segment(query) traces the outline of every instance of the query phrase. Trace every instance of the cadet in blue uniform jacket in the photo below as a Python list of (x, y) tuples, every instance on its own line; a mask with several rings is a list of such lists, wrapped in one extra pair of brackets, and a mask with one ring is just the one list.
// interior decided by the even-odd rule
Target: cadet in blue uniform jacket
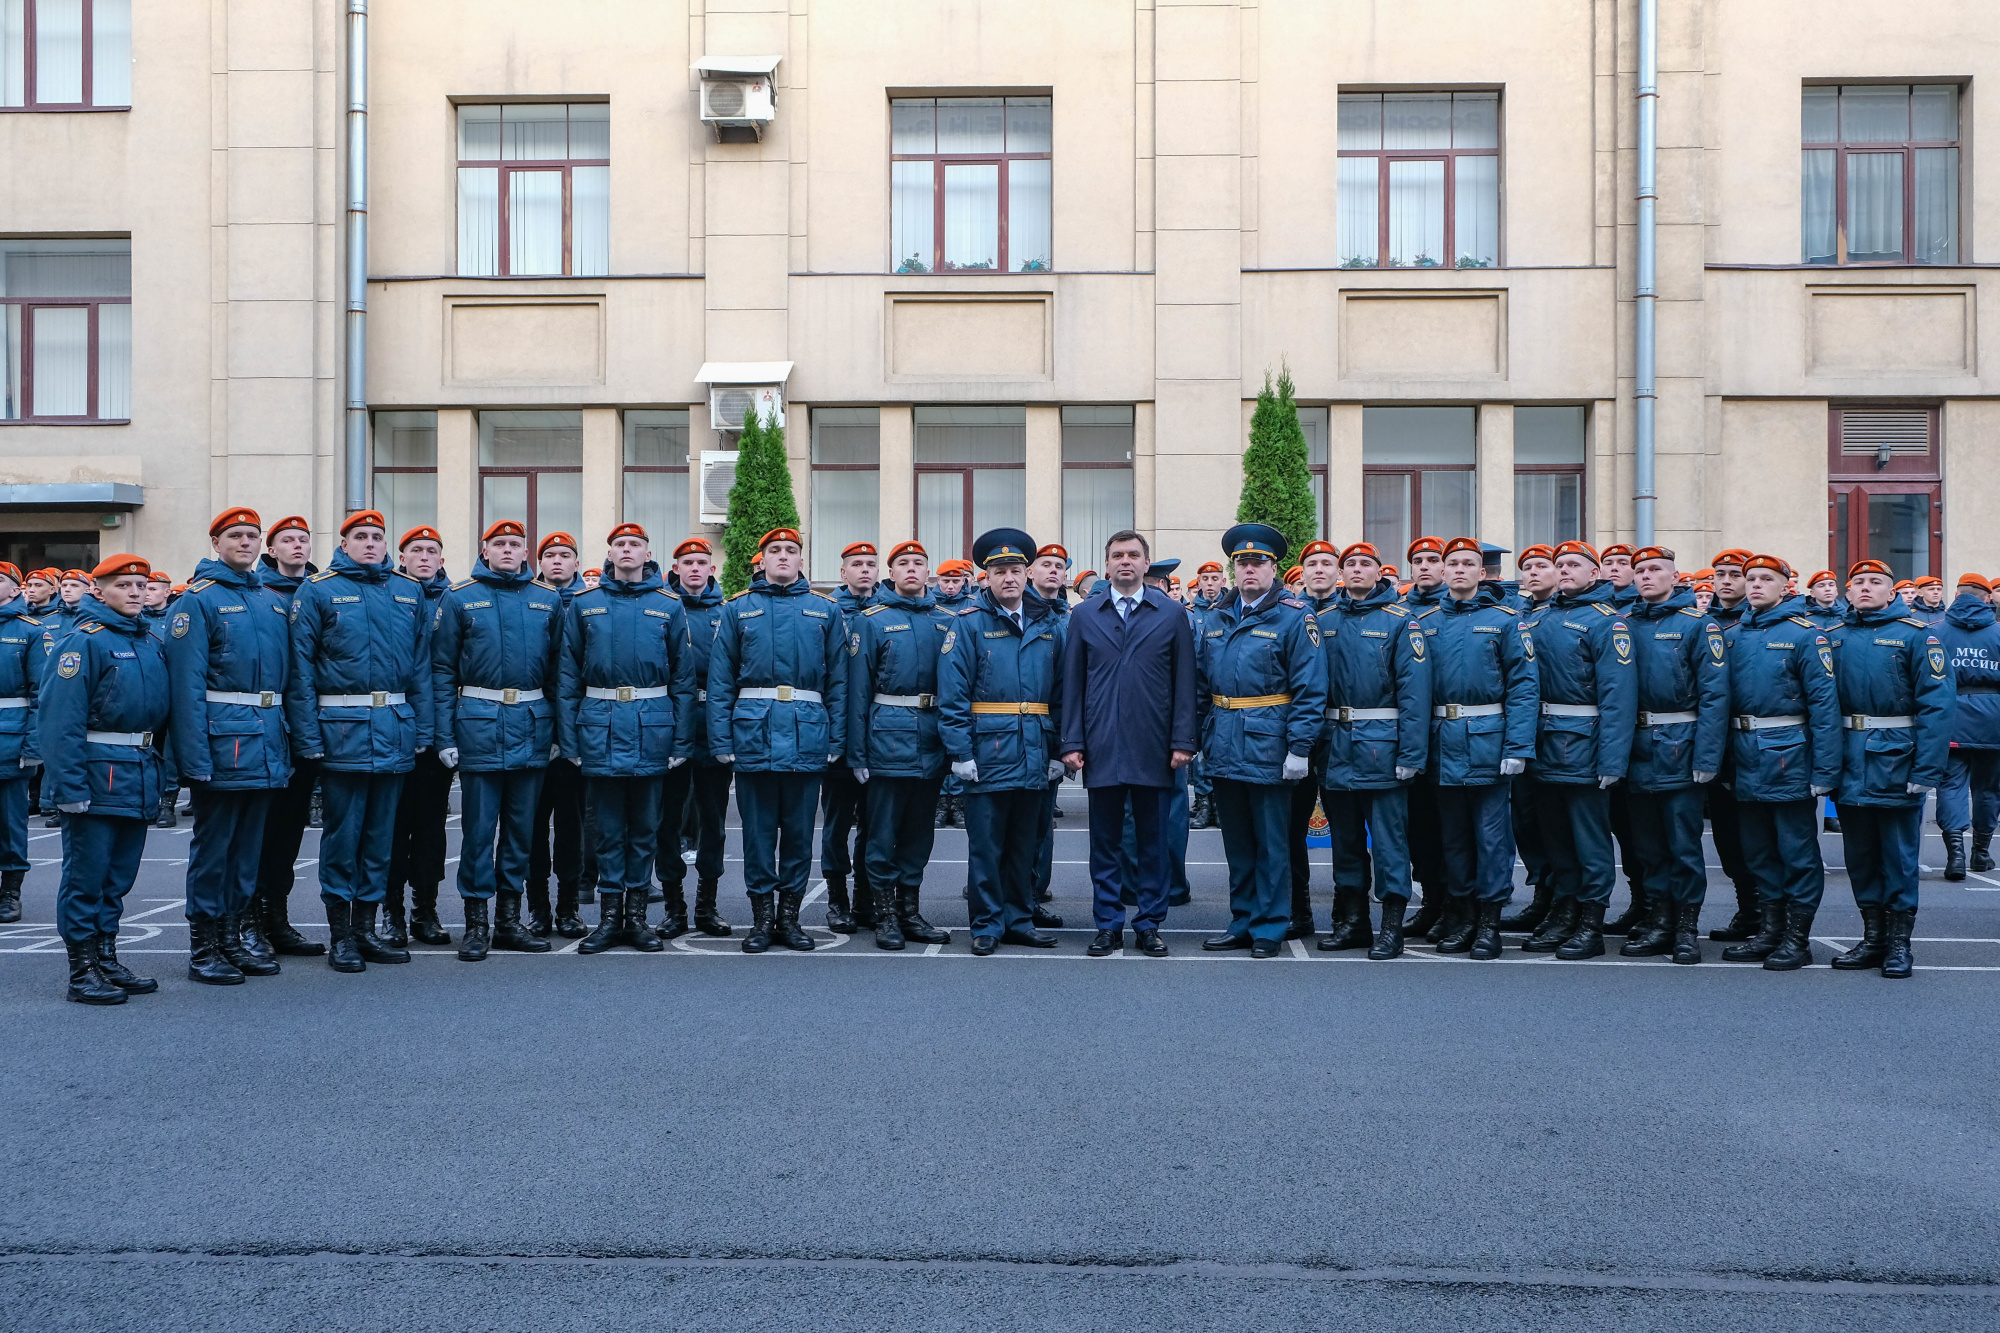
[[(1400, 954), (1403, 914), (1412, 893), (1408, 817), (1408, 784), (1421, 776), (1428, 762), (1432, 677), (1425, 636), (1392, 579), (1383, 578), (1377, 549), (1362, 541), (1340, 552), (1344, 590), (1316, 615), (1327, 675), (1325, 764), (1320, 783), (1320, 801), (1330, 829), (1335, 897), (1331, 932), (1317, 946), (1326, 952), (1365, 947), (1385, 958)], [(1370, 862), (1374, 895), (1382, 905), (1381, 950), (1373, 949), (1379, 933), (1369, 929)]]
[[(178, 800), (181, 778), (173, 746), (168, 735), (164, 733), (154, 741), (161, 757), (162, 799), (155, 823), (158, 828), (174, 828), (178, 826)], [(174, 599), (171, 576), (162, 570), (154, 569), (148, 581), (141, 616), (149, 631), (164, 642), (168, 625), (168, 605)]]
[(41, 641), (43, 627), (20, 592), (20, 570), (10, 562), (0, 560), (0, 924), (19, 921), (21, 888), (29, 865), (27, 850), (30, 778), (41, 763), (35, 741), (35, 700), (38, 678), (46, 659)]
[(384, 518), (373, 510), (351, 514), (341, 526), (341, 545), (327, 570), (302, 584), (291, 605), (292, 674), (287, 689), (287, 710), (294, 751), (322, 762), (325, 820), (320, 856), (320, 885), (332, 938), (329, 963), (337, 972), (361, 972), (368, 962), (407, 963), (408, 951), (385, 943), (374, 934), (379, 905), (386, 896), (394, 819), (400, 788), (419, 751), (433, 744), (429, 619), (421, 585), (389, 566)]
[[(1033, 923), (1039, 928), (1051, 930), (1062, 928), (1064, 920), (1045, 905), (1053, 899), (1052, 884), (1055, 822), (1059, 814), (1058, 794), (1064, 778), (1050, 781), (1039, 821), (1043, 830), (1035, 868)], [(1070, 561), (1065, 547), (1051, 542), (1040, 547), (1029, 567), (1029, 587), (1065, 626), (1065, 645), (1071, 611), (1068, 582)], [(1188, 823), (1183, 807), (1177, 844), (1171, 826), (1168, 833), (1170, 860), (1178, 844), (1180, 862), (1184, 862)], [(1136, 883), (1136, 854), (1130, 819), (1126, 820), (1124, 865), (1134, 867), (1132, 883)], [(1186, 775), (1183, 769), (1177, 776), (1181, 779), (1180, 804), (1186, 806)], [(1177, 892), (1185, 892), (1184, 865)]]
[(957, 618), (939, 608), (926, 589), (929, 556), (919, 542), (905, 541), (890, 549), (887, 582), (869, 605), (847, 622), (849, 660), (845, 722), (848, 766), (867, 791), (865, 853), (877, 895), (873, 928), (878, 948), (898, 951), (911, 939), (921, 943), (949, 943), (949, 935), (920, 916), (920, 890), (935, 839), (934, 810), (947, 759), (939, 735), (938, 695), (941, 649)]
[[(1748, 864), (1739, 823), (1739, 805), (1726, 786), (1730, 780), (1727, 756), (1723, 775), (1707, 791), (1708, 813), (1718, 860), (1734, 889), (1737, 909), (1729, 922), (1708, 932), (1711, 940), (1735, 942), (1747, 941), (1759, 932), (1763, 909), (1760, 884)], [(1706, 613), (1727, 633), (1752, 608), (1746, 599), (1743, 565), (1753, 553), (1740, 548), (1730, 548), (1717, 553), (1710, 561), (1714, 595)]]
[(1726, 651), (1719, 624), (1694, 609), (1694, 591), (1678, 586), (1674, 552), (1650, 545), (1633, 553), (1638, 594), (1627, 610), (1638, 679), (1637, 724), (1626, 780), (1631, 846), (1649, 896), (1647, 919), (1634, 924), (1620, 955), (1634, 957), (1671, 953), (1675, 963), (1696, 964), (1702, 961), (1697, 924), (1707, 885), (1702, 834), (1705, 786), (1721, 771), (1727, 737), (1729, 702)]
[(1976, 573), (1961, 575), (1957, 595), (1937, 630), (1954, 683), (1956, 697), (1947, 774), (1938, 794), (1937, 819), (1947, 850), (1946, 880), (1962, 880), (1969, 869), (1965, 838), (1971, 832), (1970, 870), (1993, 869), (1989, 848), (1995, 825), (1995, 786), (2000, 783), (2000, 630), (1990, 598), (1990, 584)]
[[(452, 743), (444, 728), (434, 724), (439, 743), (417, 754), (398, 794), (389, 862), (383, 939), (395, 948), (407, 945), (411, 936), (429, 945), (451, 943), (437, 915), (437, 898), (446, 870), (446, 828), (454, 772), (443, 763), (438, 752)], [(426, 620), (435, 627), (436, 607), (453, 583), (444, 567), (442, 536), (431, 525), (418, 525), (406, 531), (397, 541), (400, 572), (422, 585)], [(404, 890), (407, 885), (413, 914), (406, 919)]]
[(1881, 561), (1865, 560), (1849, 569), (1849, 611), (1845, 624), (1828, 636), (1832, 644), (1844, 732), (1841, 775), (1836, 795), (1849, 878), (1864, 922), (1864, 939), (1834, 960), (1837, 968), (1879, 967), (1884, 977), (1907, 978), (1912, 970), (1910, 940), (1917, 910), (1921, 820), (1924, 798), (1944, 782), (1955, 695), (1942, 643), (1919, 616), (1909, 615), (1895, 602), (1892, 577)]
[(432, 632), (433, 709), (440, 762), (461, 775), (463, 836), (458, 877), (466, 924), (458, 958), (480, 962), (491, 948), (522, 952), (548, 952), (552, 945), (527, 930), (520, 919), (533, 821), (543, 777), (554, 747), (554, 713), (563, 625), (560, 593), (532, 576), (524, 526), (516, 520), (499, 520), (487, 528), (471, 578), (453, 585), (436, 604)]
[[(319, 762), (305, 759), (292, 751), (292, 773), (285, 786), (274, 794), (266, 814), (253, 908), (266, 938), (280, 956), (321, 956), (327, 946), (303, 936), (290, 924), (288, 904), (304, 832), (310, 821), (314, 792), (320, 780)], [(308, 559), (311, 543), (310, 525), (303, 516), (291, 515), (276, 520), (265, 533), (265, 552), (257, 565), (261, 585), (278, 598), (287, 611), (299, 586), (318, 569)]]
[(985, 957), (1003, 944), (1052, 949), (1056, 938), (1033, 925), (1033, 881), (1040, 836), (1039, 822), (1049, 781), (1060, 775), (1061, 660), (1067, 626), (1028, 585), (1028, 565), (1038, 547), (1028, 533), (1003, 527), (983, 534), (974, 542), (974, 561), (987, 572), (987, 584), (971, 606), (961, 611), (939, 650), (939, 735), (955, 775), (965, 784), (971, 951)]
[(665, 944), (646, 924), (665, 774), (684, 764), (693, 750), (696, 683), (695, 646), (679, 597), (665, 588), (643, 527), (623, 522), (607, 536), (608, 556), (597, 588), (577, 595), (566, 614), (558, 722), (560, 750), (579, 764), (587, 784), (586, 807), (592, 813), (597, 850), (599, 925), (579, 946), (579, 953), (599, 953), (621, 943), (644, 952), (660, 952)]
[(811, 840), (822, 775), (844, 753), (847, 644), (843, 616), (833, 600), (810, 589), (802, 570), (802, 539), (795, 529), (780, 527), (761, 537), (762, 575), (725, 604), (710, 655), (708, 717), (711, 750), (734, 765), (745, 858), (745, 879), (753, 910), (753, 925), (743, 941), (744, 952), (767, 952), (773, 940), (797, 951), (814, 947), (797, 920), (811, 866)]
[[(846, 760), (829, 764), (822, 787), (821, 870), (827, 886), (826, 928), (837, 933), (852, 934), (859, 928), (875, 928), (876, 907), (871, 892), (866, 850), (867, 832), (866, 794)], [(842, 549), (841, 586), (833, 597), (849, 627), (877, 595), (879, 572), (877, 547), (869, 541), (856, 541)], [(844, 727), (844, 701), (829, 701), (835, 727)], [(853, 878), (853, 897), (850, 902), (848, 880)]]
[(1823, 891), (1824, 873), (1818, 839), (1818, 800), (1839, 781), (1840, 731), (1831, 652), (1827, 639), (1803, 616), (1803, 599), (1786, 597), (1785, 563), (1775, 557), (1741, 556), (1748, 592), (1743, 613), (1724, 632), (1731, 703), (1731, 742), (1724, 780), (1732, 784), (1742, 851), (1758, 898), (1758, 926), (1723, 950), (1724, 961), (1763, 961), (1769, 970), (1788, 970), (1811, 963), (1810, 927)]
[(1822, 569), (1813, 575), (1806, 588), (1803, 615), (1822, 631), (1831, 629), (1843, 623), (1848, 608), (1846, 600), (1839, 592), (1839, 585), (1834, 572)]
[[(1433, 668), (1428, 780), (1434, 792), (1449, 895), (1470, 902), (1472, 911), (1458, 910), (1453, 919), (1471, 924), (1462, 948), (1475, 959), (1489, 960), (1500, 956), (1499, 914), (1513, 891), (1509, 804), (1511, 779), (1523, 773), (1535, 750), (1539, 682), (1534, 646), (1498, 584), (1482, 580), (1482, 551), (1478, 541), (1458, 536), (1444, 546), (1445, 597), (1417, 614)], [(1384, 952), (1401, 940), (1378, 941), (1377, 952)]]
[(1523, 948), (1572, 960), (1603, 954), (1602, 922), (1616, 878), (1608, 788), (1624, 778), (1636, 725), (1637, 684), (1629, 627), (1608, 601), (1609, 584), (1599, 577), (1598, 554), (1586, 543), (1571, 540), (1555, 547), (1559, 589), (1546, 608), (1523, 617), (1522, 624), (1536, 645), (1541, 691), (1541, 713), (1534, 770), (1537, 812), (1554, 898), (1549, 918)]
[[(575, 763), (558, 755), (545, 768), (530, 835), (525, 901), (529, 933), (543, 939), (555, 934), (567, 939), (581, 939), (590, 932), (578, 916), (584, 885), (595, 888), (595, 853), (584, 825), (583, 778)], [(564, 623), (571, 601), (588, 588), (580, 573), (577, 538), (560, 530), (543, 534), (536, 546), (538, 578), (557, 593)], [(552, 905), (548, 883), (552, 872), (557, 880), (556, 896)]]
[[(973, 570), (970, 562), (965, 560), (947, 560), (940, 563), (935, 597), (939, 608), (955, 615), (973, 604)], [(964, 827), (963, 783), (948, 769), (943, 779), (937, 813), (935, 819), (936, 827)]]
[(253, 509), (233, 508), (218, 515), (209, 529), (215, 556), (202, 561), (186, 591), (171, 610), (165, 646), (172, 692), (172, 736), (180, 775), (194, 784), (186, 891), (191, 938), (190, 979), (206, 984), (241, 984), (246, 975), (269, 976), (280, 971), (274, 951), (251, 909), (270, 804), (291, 778), (290, 747), (283, 702), (290, 671), (289, 598), (265, 587), (256, 566), (261, 546), (261, 518)]
[(88, 1004), (122, 1004), (128, 995), (157, 991), (157, 981), (135, 976), (118, 961), (115, 946), (124, 899), (134, 882), (160, 797), (161, 769), (155, 741), (169, 721), (169, 681), (163, 649), (140, 615), (150, 565), (137, 556), (118, 553), (93, 569), (95, 594), (82, 597), (70, 631), (53, 641), (40, 684), (37, 745), (47, 761), (50, 799), (65, 816), (56, 921), (70, 960), (67, 999)]
[(675, 548), (673, 572), (667, 586), (678, 594), (687, 617), (697, 689), (696, 706), (689, 710), (693, 734), (690, 763), (666, 774), (656, 868), (665, 899), (658, 934), (666, 941), (687, 933), (689, 925), (684, 886), (687, 867), (679, 848), (683, 829), (692, 822), (697, 882), (692, 928), (709, 937), (730, 937), (733, 928), (717, 914), (717, 890), (724, 867), (725, 828), (732, 769), (719, 761), (709, 747), (705, 703), (710, 655), (724, 600), (713, 566), (713, 547), (706, 537), (688, 537)]
[(1223, 933), (1202, 941), (1206, 951), (1250, 949), (1255, 958), (1277, 957), (1290, 924), (1291, 859), (1287, 833), (1293, 785), (1305, 778), (1324, 719), (1326, 684), (1317, 626), (1305, 605), (1277, 588), (1277, 563), (1289, 549), (1283, 534), (1265, 524), (1238, 524), (1225, 534), (1222, 545), (1236, 572), (1237, 600), (1210, 613), (1197, 650), (1197, 712), (1201, 716), (1202, 752), (1222, 833), (1231, 886), (1231, 923)]

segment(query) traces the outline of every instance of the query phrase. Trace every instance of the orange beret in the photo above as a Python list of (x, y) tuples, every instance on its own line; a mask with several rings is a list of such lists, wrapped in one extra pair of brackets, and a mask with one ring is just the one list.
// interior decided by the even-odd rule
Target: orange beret
[(701, 553), (713, 556), (713, 545), (706, 537), (693, 536), (685, 539), (675, 547), (673, 555), (676, 560), (689, 553)]
[(44, 567), (40, 569), (29, 571), (27, 575), (27, 581), (42, 581), (48, 583), (59, 583), (61, 579), (61, 571)]
[(1086, 591), (1099, 577), (1097, 571), (1091, 570), (1085, 570), (1076, 576), (1072, 585), (1077, 591)]
[(1848, 579), (1851, 580), (1860, 574), (1876, 574), (1893, 579), (1893, 573), (1884, 562), (1872, 559), (1865, 559), (1854, 563), (1848, 568)]
[(502, 519), (494, 522), (486, 529), (481, 538), (482, 542), (488, 541), (500, 536), (512, 536), (526, 538), (525, 526), (517, 520)]
[[(1634, 564), (1652, 560), (1664, 560), (1670, 563), (1676, 561), (1676, 555), (1671, 549), (1656, 545), (1652, 545), (1639, 548), (1631, 553)], [(1610, 554), (1610, 548), (1607, 548), (1606, 554)]]
[(1727, 565), (1742, 568), (1753, 553), (1743, 548), (1729, 548), (1717, 554), (1711, 562), (1711, 568), (1717, 568)]
[(137, 575), (150, 578), (151, 566), (144, 558), (128, 553), (120, 553), (105, 558), (91, 572), (90, 577), (94, 579), (109, 579), (127, 575)]
[(231, 527), (246, 525), (261, 529), (261, 518), (255, 509), (239, 506), (226, 509), (217, 515), (212, 522), (209, 529), (209, 534), (212, 539)]
[(173, 584), (170, 590), (173, 595), (177, 596), (186, 591), (188, 584)]
[(1904, 590), (1913, 588), (1915, 585), (1913, 581), (1909, 580), (1898, 580), (1894, 585), (1894, 589), (1899, 592)]
[(1342, 558), (1342, 554), (1338, 548), (1328, 541), (1322, 540), (1316, 540), (1306, 544), (1299, 552), (1299, 557), (1302, 565), (1303, 560), (1317, 554), (1333, 555), (1337, 560)]
[(1436, 553), (1442, 556), (1445, 552), (1445, 544), (1441, 539), (1434, 536), (1420, 536), (1408, 545), (1406, 552), (1406, 558), (1413, 558), (1417, 553), (1426, 551)]
[(442, 548), (443, 544), (441, 536), (437, 529), (429, 525), (418, 525), (405, 532), (399, 540), (397, 547), (398, 552), (406, 549), (413, 542), (419, 540), (428, 540), (436, 542)]
[(1049, 543), (1038, 548), (1036, 555), (1037, 559), (1047, 556), (1056, 556), (1068, 562), (1070, 558), (1068, 553), (1064, 547), (1056, 543)]
[(1916, 587), (1920, 588), (1933, 587), (1943, 587), (1942, 580), (1936, 576), (1927, 575), (1918, 578), (1913, 581)]
[(1340, 561), (1344, 564), (1346, 560), (1357, 554), (1365, 555), (1380, 564), (1381, 558), (1377, 548), (1371, 543), (1363, 541), (1350, 544), (1339, 553)]
[[(866, 541), (856, 541), (843, 548), (840, 556), (844, 560), (851, 557), (864, 555), (875, 556), (879, 554), (874, 544)], [(799, 540), (796, 534), (787, 539), (795, 541)], [(767, 534), (765, 540), (766, 544), (771, 540), (772, 536)]]
[(901, 542), (892, 547), (887, 560), (892, 563), (902, 555), (913, 553), (927, 558), (927, 552), (920, 542), (912, 539)]
[(1447, 557), (1451, 554), (1462, 551), (1468, 551), (1483, 558), (1483, 550), (1480, 543), (1474, 538), (1462, 536), (1453, 538), (1443, 545), (1442, 554)]
[(87, 582), (92, 577), (91, 573), (81, 569), (70, 569), (63, 572), (59, 581), (76, 581)]
[(1397, 577), (1398, 571), (1394, 565), (1382, 565), (1382, 573), (1385, 577), (1392, 578)]
[(342, 522), (339, 531), (342, 536), (347, 535), (354, 527), (371, 526), (386, 531), (387, 525), (384, 516), (377, 510), (363, 510), (350, 515)]
[(9, 578), (18, 583), (23, 581), (20, 569), (11, 562), (0, 560), (0, 575)]
[(606, 539), (607, 545), (621, 537), (633, 537), (649, 543), (649, 538), (645, 530), (640, 524), (632, 522), (625, 522), (617, 525), (609, 532)]
[(1692, 586), (1697, 591), (1704, 591), (1713, 593), (1714, 589), (1713, 582), (1706, 580), (1696, 580)]
[(774, 542), (783, 541), (803, 546), (802, 537), (796, 529), (788, 527), (779, 527), (766, 532), (760, 539), (758, 545), (760, 551)]
[(1992, 592), (1992, 584), (1980, 574), (1968, 572), (1960, 576), (1958, 580), (1958, 587), (1971, 586), (1976, 587), (1988, 593)]
[(943, 562), (938, 566), (938, 572), (941, 577), (966, 577), (973, 571), (969, 561), (962, 559), (951, 559)]
[(1600, 554), (1603, 559), (1608, 559), (1613, 556), (1620, 555), (1637, 560), (1633, 546), (1621, 543), (1605, 546)]
[(269, 546), (278, 534), (287, 530), (296, 530), (310, 534), (310, 526), (307, 519), (298, 515), (291, 515), (278, 519), (265, 533), (266, 546)]
[(1808, 587), (1823, 581), (1837, 582), (1837, 575), (1831, 570), (1823, 569), (1816, 572), (1806, 581)]
[(1558, 544), (1555, 548), (1555, 556), (1574, 555), (1582, 556), (1595, 564), (1601, 564), (1599, 553), (1588, 543), (1578, 540), (1570, 540)]
[(549, 548), (556, 546), (564, 547), (574, 554), (577, 550), (577, 541), (571, 534), (561, 531), (553, 531), (544, 536), (537, 545), (536, 553), (538, 559), (547, 552)]
[(1302, 578), (1304, 572), (1302, 566), (1294, 565), (1286, 570), (1283, 577), (1282, 582), (1286, 583), (1290, 583), (1299, 578)]
[(1542, 560), (1553, 563), (1556, 553), (1555, 548), (1546, 544), (1535, 544), (1522, 549), (1517, 558), (1517, 567), (1526, 563), (1531, 560)]
[(1755, 569), (1770, 569), (1787, 578), (1795, 577), (1795, 572), (1782, 558), (1767, 554), (1753, 554), (1744, 563), (1745, 572)]
[(1219, 574), (1224, 572), (1220, 562), (1208, 561), (1201, 564), (1197, 571), (1198, 575), (1213, 573)]
[(173, 581), (170, 575), (163, 570), (153, 569), (149, 574), (149, 582), (163, 583), (171, 585)]

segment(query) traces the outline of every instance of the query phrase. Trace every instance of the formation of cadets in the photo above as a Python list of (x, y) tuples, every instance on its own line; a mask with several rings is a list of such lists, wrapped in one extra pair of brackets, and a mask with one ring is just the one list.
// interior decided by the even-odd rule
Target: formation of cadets
[[(210, 525), (213, 552), (180, 590), (139, 556), (115, 554), (90, 571), (0, 571), (0, 921), (19, 920), (32, 785), (62, 821), (58, 925), (69, 956), (68, 999), (110, 1005), (158, 988), (120, 963), (115, 940), (151, 822), (184, 782), (193, 790), (186, 890), (191, 980), (222, 985), (279, 972), (279, 957), (325, 956), (340, 973), (409, 961), (408, 942), (451, 943), (437, 911), (450, 783), (462, 788), (459, 959), (551, 949), (550, 936), (653, 952), (687, 931), (731, 937), (717, 901), (729, 791), (737, 792), (751, 920), (742, 950), (814, 948), (800, 921), (819, 824), (829, 929), (870, 930), (883, 950), (951, 940), (921, 915), (920, 890), (937, 826), (966, 827), (971, 952), (1054, 946), (1048, 893), (1056, 787), (1081, 761), (1082, 719), (1063, 717), (1072, 592), (1087, 606), (1113, 587), (1020, 530), (995, 529), (934, 573), (919, 542), (848, 547), (838, 596), (810, 588), (798, 531), (765, 533), (749, 590), (724, 599), (707, 539), (680, 541), (664, 572), (639, 524), (614, 527), (600, 569), (581, 573), (577, 540), (552, 532), (533, 551), (519, 522), (488, 527), (469, 579), (449, 581), (436, 529), (412, 528), (393, 549), (379, 512), (350, 515), (326, 570), (308, 564), (308, 523), (231, 507)], [(1824, 797), (1833, 797), (1863, 934), (1832, 966), (1909, 976), (1923, 804), (1936, 791), (1950, 879), (1990, 867), (2000, 753), (2000, 639), (1987, 582), (1966, 574), (1947, 609), (1937, 579), (1901, 588), (1880, 561), (1798, 579), (1782, 558), (1730, 549), (1688, 574), (1670, 549), (1565, 543), (1522, 550), (1515, 582), (1498, 579), (1499, 548), (1463, 537), (1412, 542), (1403, 579), (1372, 544), (1309, 543), (1286, 573), (1287, 541), (1274, 528), (1239, 523), (1183, 594), (1170, 560), (1144, 570), (1147, 587), (1184, 604), (1193, 646), (1194, 763), (1177, 749), (1166, 840), (1176, 902), (1184, 902), (1187, 825), (1221, 824), (1232, 920), (1201, 948), (1276, 957), (1291, 939), (1391, 960), (1419, 933), (1445, 953), (1493, 960), (1511, 931), (1524, 951), (1587, 960), (1622, 934), (1621, 954), (1700, 963), (1706, 823), (1737, 897), (1720, 956), (1785, 971), (1812, 962)], [(317, 876), (331, 944), (307, 940), (289, 921), (289, 893), (316, 786), (325, 806)], [(1305, 826), (1318, 806), (1331, 833), (1334, 907), (1325, 933), (1312, 918)], [(1099, 886), (1095, 956), (1119, 947), (1125, 917)], [(1518, 854), (1535, 894), (1525, 911), (1503, 919)], [(1160, 905), (1135, 916), (1144, 953), (1161, 956)], [(1621, 861), (1631, 910), (1605, 921)], [(657, 877), (663, 920), (648, 921)]]

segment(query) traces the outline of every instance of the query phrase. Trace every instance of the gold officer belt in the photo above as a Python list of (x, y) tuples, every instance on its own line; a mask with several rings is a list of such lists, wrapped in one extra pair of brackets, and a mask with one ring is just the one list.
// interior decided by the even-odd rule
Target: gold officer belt
[(1293, 701), (1293, 696), (1287, 693), (1261, 696), (1235, 697), (1220, 695), (1211, 695), (1212, 702), (1215, 707), (1232, 710), (1251, 709), (1287, 705)]
[(1049, 715), (1050, 709), (1046, 703), (1032, 702), (975, 702), (970, 706), (973, 714), (1021, 715)]

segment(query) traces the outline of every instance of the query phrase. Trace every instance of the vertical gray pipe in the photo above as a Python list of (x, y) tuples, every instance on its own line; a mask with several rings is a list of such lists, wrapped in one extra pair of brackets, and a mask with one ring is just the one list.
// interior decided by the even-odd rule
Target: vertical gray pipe
[(347, 229), (345, 327), (346, 358), (345, 395), (345, 510), (350, 513), (366, 508), (367, 484), (366, 302), (367, 248), (367, 0), (347, 0)]
[(1657, 106), (1657, 0), (1639, 0), (1638, 132), (1635, 315), (1635, 533), (1638, 546), (1655, 543), (1656, 298)]

